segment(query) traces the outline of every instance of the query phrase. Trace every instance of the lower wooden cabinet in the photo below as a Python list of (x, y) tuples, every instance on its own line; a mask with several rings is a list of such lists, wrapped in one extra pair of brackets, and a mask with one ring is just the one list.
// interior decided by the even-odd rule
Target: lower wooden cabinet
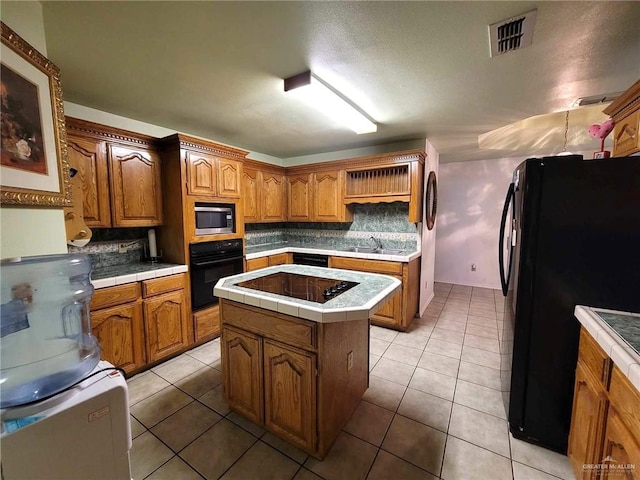
[(185, 294), (185, 273), (95, 290), (91, 305), (91, 321), (93, 334), (97, 337), (101, 347), (101, 358), (123, 369), (128, 373), (139, 371), (148, 364), (160, 360), (187, 348), (193, 341), (193, 330), (190, 326), (189, 308)]
[(281, 253), (272, 255), (246, 260), (245, 265), (245, 270), (246, 272), (268, 267), (269, 266), (273, 266), (292, 263), (292, 253)]
[(407, 329), (418, 311), (419, 295), (420, 257), (413, 260), (408, 263), (343, 257), (330, 257), (329, 266), (335, 268), (383, 274), (393, 276), (402, 282), (401, 290), (385, 303), (371, 319), (372, 324), (403, 331)]
[(193, 313), (193, 317), (195, 341), (198, 342), (213, 338), (220, 335), (220, 328), (219, 309), (218, 304), (214, 306)]
[(263, 403), (262, 374), (263, 370), (262, 357), (262, 338), (245, 331), (224, 327), (222, 334), (221, 348), (222, 354), (223, 379), (225, 387), (225, 395), (229, 404), (249, 419), (257, 423), (263, 423)]
[(577, 478), (585, 480), (610, 479), (640, 480), (640, 471), (637, 467), (640, 463), (640, 393), (616, 366), (611, 364), (611, 360), (583, 327), (580, 336), (579, 358), (577, 366), (568, 455)]
[(183, 349), (189, 345), (189, 337), (184, 290), (174, 291), (144, 300), (145, 335), (149, 362), (154, 362)]
[(316, 373), (316, 355), (296, 349), (265, 339), (264, 344), (264, 420), (265, 426), (298, 447), (306, 450), (314, 448), (316, 435)]
[(227, 300), (220, 299), (220, 314), (222, 329), (221, 349), (224, 393), (230, 408), (263, 427), (284, 440), (319, 459), (324, 457), (359, 403), (368, 385), (368, 370), (369, 348), (368, 338), (369, 324), (367, 320), (343, 322), (318, 323)]
[(101, 348), (101, 358), (123, 369), (129, 373), (142, 367), (145, 363), (145, 352), (143, 334), (143, 316), (141, 300), (91, 312), (92, 333), (97, 338)]

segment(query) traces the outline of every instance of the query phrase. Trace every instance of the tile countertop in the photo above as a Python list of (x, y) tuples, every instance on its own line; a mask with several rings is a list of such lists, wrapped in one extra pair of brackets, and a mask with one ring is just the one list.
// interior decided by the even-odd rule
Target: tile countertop
[(621, 312), (578, 305), (575, 309), (575, 316), (613, 361), (614, 363), (640, 392), (640, 354), (638, 350), (640, 346), (640, 313)]
[[(381, 308), (387, 300), (400, 289), (401, 281), (390, 276), (337, 269), (289, 264), (270, 267), (220, 279), (214, 289), (214, 294), (218, 297), (321, 323), (348, 321), (367, 319)], [(358, 282), (358, 285), (323, 304), (241, 287), (235, 284), (278, 272), (287, 272), (333, 279)]]
[(404, 254), (387, 254), (365, 253), (346, 251), (346, 247), (342, 249), (336, 247), (324, 246), (313, 246), (308, 244), (294, 243), (285, 243), (271, 244), (249, 247), (245, 248), (245, 256), (247, 260), (282, 253), (304, 253), (333, 256), (339, 256), (375, 260), (381, 260), (401, 262), (408, 262), (416, 258), (421, 256), (421, 252), (417, 250), (413, 251), (408, 251)]
[(165, 263), (137, 263), (133, 264), (120, 265), (94, 269), (91, 274), (91, 282), (96, 290), (102, 288), (118, 285), (160, 277), (189, 271), (187, 265), (181, 265)]

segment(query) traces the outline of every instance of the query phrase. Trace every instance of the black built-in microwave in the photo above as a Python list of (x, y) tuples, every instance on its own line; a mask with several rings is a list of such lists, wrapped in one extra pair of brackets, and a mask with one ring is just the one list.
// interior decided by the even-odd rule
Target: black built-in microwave
[(199, 236), (231, 233), (235, 233), (236, 229), (235, 218), (235, 204), (229, 204), (196, 202), (194, 210), (195, 218), (195, 235)]

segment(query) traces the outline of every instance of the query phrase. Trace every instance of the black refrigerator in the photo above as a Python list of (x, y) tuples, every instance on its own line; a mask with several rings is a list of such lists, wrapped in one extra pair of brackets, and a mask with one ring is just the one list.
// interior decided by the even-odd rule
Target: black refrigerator
[(631, 157), (593, 160), (574, 155), (526, 160), (515, 169), (505, 202), (499, 240), (499, 259), (505, 305), (504, 326), (500, 342), (502, 356), (503, 390), (511, 434), (515, 437), (566, 454), (570, 424), (580, 326), (573, 314), (576, 304), (640, 313), (640, 157)]

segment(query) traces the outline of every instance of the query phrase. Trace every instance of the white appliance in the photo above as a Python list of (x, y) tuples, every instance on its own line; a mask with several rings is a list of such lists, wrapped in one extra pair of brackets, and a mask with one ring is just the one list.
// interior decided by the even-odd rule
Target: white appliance
[[(127, 384), (123, 376), (116, 370), (107, 370), (85, 380), (70, 390), (38, 403), (1, 410), (2, 430), (0, 437), (0, 461), (3, 480), (65, 479), (94, 480), (131, 480), (129, 454), (131, 443)], [(93, 372), (114, 367), (107, 362), (100, 361)]]

